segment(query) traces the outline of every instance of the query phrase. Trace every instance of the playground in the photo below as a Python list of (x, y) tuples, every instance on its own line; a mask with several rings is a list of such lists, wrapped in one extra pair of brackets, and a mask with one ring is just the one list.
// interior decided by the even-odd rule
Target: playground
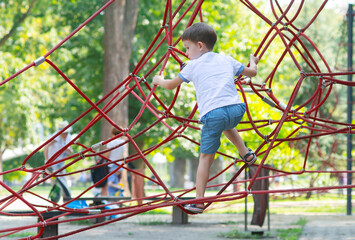
[[(275, 1), (230, 0), (235, 6), (234, 13), (227, 2), (216, 3), (204, 0), (165, 1), (132, 1), (108, 0), (90, 6), (85, 1), (51, 2), (40, 5), (36, 0), (2, 3), (5, 33), (0, 41), (5, 63), (0, 75), (0, 112), (6, 116), (0, 124), (0, 236), (7, 239), (354, 239), (355, 218), (353, 216), (353, 139), (355, 125), (353, 119), (353, 4), (339, 4), (339, 1)], [(215, 39), (211, 47), (203, 40), (194, 42), (184, 34), (195, 27), (207, 26)], [(216, 77), (220, 80), (212, 83), (215, 72), (206, 67), (209, 58), (218, 56), (218, 61), (209, 64), (224, 68), (227, 64), (229, 78)], [(232, 107), (233, 126), (216, 130), (221, 124), (220, 115), (211, 112)], [(185, 78), (197, 60), (206, 59), (205, 68), (199, 75), (191, 73), (193, 80)], [(21, 148), (25, 153), (2, 159), (7, 150)], [(217, 131), (220, 135), (207, 150), (206, 142)], [(198, 85), (207, 71), (211, 79)], [(230, 101), (208, 102), (223, 96)], [(209, 89), (200, 97), (198, 89)], [(233, 115), (245, 108), (239, 117)]]
[[(105, 225), (99, 228), (82, 232), (74, 236), (68, 237), (65, 239), (97, 239), (103, 236), (107, 239), (122, 239), (127, 240), (150, 239), (173, 240), (178, 236), (182, 239), (231, 239), (234, 233), (234, 239), (299, 239), (303, 240), (312, 239), (346, 239), (354, 239), (355, 233), (355, 217), (342, 214), (326, 213), (302, 213), (283, 214), (270, 214), (271, 228), (269, 231), (265, 225), (262, 229), (258, 227), (248, 225), (245, 232), (244, 217), (243, 213), (233, 214), (209, 213), (196, 216), (190, 216), (188, 224), (181, 225), (171, 224), (171, 216), (168, 214), (159, 214), (139, 215), (113, 224)], [(34, 222), (33, 218), (16, 218), (0, 217), (0, 223), (3, 228), (9, 228), (13, 226), (15, 222), (22, 225), (28, 225)], [(75, 224), (65, 223), (60, 225), (59, 230), (60, 233), (75, 231), (79, 226)], [(303, 202), (293, 201), (282, 204), (291, 204), (302, 209), (306, 208), (307, 203)], [(345, 205), (345, 201), (334, 201), (327, 203), (330, 205)], [(262, 238), (259, 236), (249, 234), (252, 231), (264, 231)], [(295, 231), (289, 229), (301, 229), (297, 238), (295, 238)], [(314, 206), (318, 205), (322, 202), (313, 201), (308, 203)], [(299, 225), (300, 220), (307, 220), (304, 226)], [(244, 208), (243, 204), (239, 204), (234, 208)], [(277, 204), (271, 204), (272, 209), (279, 207)], [(9, 237), (3, 239), (15, 239)], [(83, 225), (90, 225), (88, 222)], [(32, 232), (37, 232), (34, 228)]]
[[(353, 239), (354, 233), (355, 216), (345, 216), (346, 206), (345, 195), (341, 195), (337, 192), (331, 193), (319, 193), (308, 200), (303, 198), (295, 198), (291, 196), (282, 196), (278, 199), (271, 199), (269, 208), (271, 213), (265, 220), (264, 225), (261, 227), (250, 224), (254, 202), (250, 196), (247, 204), (248, 214), (246, 219), (245, 212), (245, 201), (235, 201), (215, 204), (203, 215), (189, 215), (187, 223), (172, 223), (172, 215), (171, 208), (165, 208), (145, 214), (138, 215), (113, 223), (89, 230), (67, 237), (65, 239), (96, 239), (100, 236), (104, 235), (106, 239), (175, 239), (177, 235), (184, 239), (284, 239), (339, 239), (339, 235), (344, 239)], [(26, 217), (16, 217), (0, 216), (0, 223), (3, 229), (9, 229), (15, 226), (30, 226), (36, 225), (37, 220), (34, 216)], [(77, 217), (62, 217), (63, 223), (58, 225), (58, 234), (76, 231), (81, 228), (92, 226), (96, 223), (89, 220), (78, 220), (74, 222), (64, 222)], [(36, 233), (38, 229), (35, 227), (3, 239), (12, 239), (25, 238)], [(11, 210), (23, 209), (23, 205), (18, 202), (11, 206)]]

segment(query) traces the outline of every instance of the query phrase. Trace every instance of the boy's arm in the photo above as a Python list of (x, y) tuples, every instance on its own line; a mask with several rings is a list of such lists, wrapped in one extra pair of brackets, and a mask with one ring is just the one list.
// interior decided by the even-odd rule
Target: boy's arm
[(163, 73), (160, 75), (158, 75), (154, 76), (152, 83), (155, 85), (158, 85), (166, 89), (174, 89), (179, 86), (183, 83), (183, 80), (178, 76), (170, 80), (166, 79), (164, 79)]
[(108, 182), (108, 186), (118, 189), (121, 189), (121, 186), (110, 181)]
[(44, 153), (45, 162), (49, 161), (48, 160), (48, 156), (49, 154), (48, 149), (49, 151), (49, 146), (53, 144), (53, 142), (52, 140), (49, 144), (45, 145), (43, 153)]
[(250, 58), (250, 63), (249, 67), (245, 67), (241, 74), (248, 77), (253, 77), (257, 75), (257, 65), (259, 61), (259, 58), (254, 56), (251, 53)]

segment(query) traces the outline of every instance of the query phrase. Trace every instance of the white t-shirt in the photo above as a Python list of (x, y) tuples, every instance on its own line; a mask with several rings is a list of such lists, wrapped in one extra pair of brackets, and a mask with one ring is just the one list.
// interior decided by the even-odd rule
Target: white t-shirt
[(179, 76), (183, 81), (188, 83), (191, 81), (195, 86), (197, 102), (201, 118), (210, 111), (217, 108), (230, 105), (242, 103), (239, 97), (234, 81), (234, 76), (238, 76), (244, 69), (244, 65), (243, 65), (231, 57), (212, 52), (207, 52), (200, 56), (199, 58), (189, 61), (179, 74)]
[[(110, 151), (110, 154), (108, 158), (113, 161), (115, 161), (119, 159), (122, 159), (124, 155), (124, 150), (125, 152), (126, 145), (124, 145)], [(106, 144), (107, 148), (111, 148), (119, 145), (123, 143), (124, 141), (123, 139), (119, 138), (117, 139), (115, 139), (108, 143)], [(114, 164), (109, 164), (110, 169), (111, 171), (118, 167)], [(119, 170), (123, 170), (122, 168)]]
[[(71, 141), (71, 136), (69, 132), (64, 140), (60, 135), (56, 137), (48, 147), (48, 159), (49, 159), (56, 153)], [(65, 165), (64, 161), (59, 163), (54, 165), (52, 165), (52, 169), (55, 170), (57, 170)], [(66, 151), (65, 150), (62, 154), (57, 157), (54, 161), (58, 161), (68, 156)], [(52, 136), (56, 134), (56, 133), (52, 135)]]

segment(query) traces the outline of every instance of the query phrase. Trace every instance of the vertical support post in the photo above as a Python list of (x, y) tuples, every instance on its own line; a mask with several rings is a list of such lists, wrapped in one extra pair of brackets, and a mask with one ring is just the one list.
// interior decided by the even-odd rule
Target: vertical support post
[(185, 213), (182, 209), (177, 206), (173, 206), (172, 223), (175, 224), (187, 224), (188, 222), (188, 214)]
[[(41, 236), (41, 238), (51, 237), (58, 236), (59, 234), (58, 228), (58, 224), (53, 224), (55, 225), (51, 225), (45, 226), (44, 230)], [(43, 217), (45, 221), (55, 216), (58, 212), (52, 213), (53, 212), (48, 212), (43, 214)], [(39, 226), (37, 232), (39, 233), (41, 228)], [(38, 218), (37, 222), (41, 222), (42, 221)], [(54, 238), (52, 239), (56, 240), (59, 238)]]
[[(247, 214), (248, 214), (247, 211), (247, 201), (248, 195), (244, 198), (245, 202), (245, 206), (244, 217), (245, 231), (247, 231), (248, 230), (247, 225), (248, 224), (247, 221), (248, 223), (247, 217), (248, 219)], [(245, 176), (245, 178), (243, 179), (247, 180), (248, 176), (247, 172), (248, 168), (247, 166), (244, 170)], [(246, 180), (244, 184), (245, 186), (245, 191), (247, 191), (247, 184)]]
[(267, 211), (268, 225), (268, 231), (270, 231), (270, 212), (269, 205), (270, 207), (269, 202), (270, 197), (269, 199), (269, 193), (267, 193)]
[[(353, 4), (349, 4), (348, 13), (348, 71), (352, 71), (353, 69), (353, 15), (354, 13), (353, 8)], [(349, 130), (349, 132), (347, 138), (347, 170), (350, 171), (352, 170), (352, 153), (351, 155), (352, 147), (352, 135)], [(352, 87), (348, 85), (348, 112), (347, 121), (350, 125), (352, 122)], [(351, 188), (347, 188), (347, 215), (351, 215), (352, 213), (352, 207), (351, 202), (352, 194), (352, 190)], [(352, 185), (352, 173), (348, 171), (347, 176), (347, 185)], [(348, 81), (352, 81), (352, 76), (350, 73), (348, 76)]]

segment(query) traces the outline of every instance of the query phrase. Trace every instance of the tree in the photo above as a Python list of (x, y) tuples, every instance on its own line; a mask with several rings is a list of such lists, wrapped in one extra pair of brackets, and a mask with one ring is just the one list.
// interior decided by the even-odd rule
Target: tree
[[(136, 23), (139, 0), (118, 0), (110, 4), (112, 5), (105, 10), (105, 25), (104, 46), (105, 50), (104, 63), (104, 96), (108, 93), (127, 77), (129, 72), (130, 59), (132, 44)], [(126, 98), (116, 107), (111, 110), (107, 115), (116, 123), (117, 123), (123, 127), (127, 127), (128, 123), (128, 98)], [(101, 136), (103, 140), (110, 137), (111, 124), (104, 120), (102, 126)]]
[[(11, 147), (17, 147), (24, 144), (26, 142), (26, 138), (34, 139), (28, 132), (34, 132), (34, 128), (29, 126), (31, 126), (35, 117), (31, 116), (33, 108), (29, 105), (31, 95), (34, 96), (32, 91), (27, 89), (20, 89), (27, 84), (18, 85), (19, 81), (16, 81), (8, 84), (2, 87), (0, 95), (0, 110), (1, 114), (0, 119), (0, 172), (3, 171), (2, 157), (5, 150)], [(2, 25), (4, 33), (0, 40), (0, 51), (3, 63), (1, 64), (4, 71), (0, 71), (0, 78), (4, 79), (13, 71), (14, 73), (19, 66), (24, 65), (24, 57), (13, 55), (11, 45), (15, 43), (18, 38), (18, 29), (23, 29), (27, 19), (30, 17), (37, 1), (38, 0), (30, 0), (32, 1), (10, 2), (2, 3), (2, 8), (0, 11)], [(33, 81), (29, 78), (29, 82)], [(2, 180), (2, 174), (0, 180)]]
[[(27, 1), (22, 1), (22, 3), (16, 2), (15, 2), (12, 4), (16, 5), (16, 13), (12, 15), (13, 20), (12, 21), (12, 25), (10, 29), (0, 40), (0, 47), (14, 34), (15, 34), (17, 30), (26, 19), (31, 13), (32, 9), (33, 9), (35, 4), (38, 1), (36, 0), (31, 0), (26, 7), (27, 9), (23, 14), (22, 10), (21, 12), (23, 5), (27, 4)], [(4, 4), (8, 5), (11, 4), (11, 2), (7, 3)]]

